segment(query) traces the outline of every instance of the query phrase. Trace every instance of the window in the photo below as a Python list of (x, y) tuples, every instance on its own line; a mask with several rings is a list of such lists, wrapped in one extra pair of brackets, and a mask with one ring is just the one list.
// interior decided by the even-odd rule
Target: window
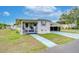
[(40, 30), (43, 31), (43, 29)]
[(46, 21), (41, 21), (41, 23), (44, 27), (46, 23)]

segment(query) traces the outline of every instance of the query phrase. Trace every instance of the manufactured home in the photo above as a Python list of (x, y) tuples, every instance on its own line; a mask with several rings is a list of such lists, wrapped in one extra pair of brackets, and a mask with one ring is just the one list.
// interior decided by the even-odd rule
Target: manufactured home
[(29, 20), (25, 19), (17, 19), (16, 22), (16, 29), (19, 30), (20, 34), (32, 34), (36, 33), (41, 34), (50, 33), (52, 31), (60, 31), (60, 27), (57, 25), (53, 25), (51, 21), (49, 20), (41, 19), (33, 20), (27, 19)]

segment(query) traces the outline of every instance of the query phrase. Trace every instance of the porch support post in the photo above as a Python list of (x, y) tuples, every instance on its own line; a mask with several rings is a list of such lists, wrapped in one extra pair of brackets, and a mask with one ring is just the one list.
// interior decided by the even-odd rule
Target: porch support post
[(24, 34), (23, 31), (23, 21), (21, 21), (21, 25), (20, 34), (23, 35)]
[(28, 23), (28, 32), (29, 34), (30, 27), (30, 23)]

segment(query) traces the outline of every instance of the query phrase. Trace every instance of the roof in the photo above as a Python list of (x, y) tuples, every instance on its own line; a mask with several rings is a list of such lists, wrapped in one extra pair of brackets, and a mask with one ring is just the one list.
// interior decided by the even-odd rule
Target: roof
[(17, 22), (17, 20), (24, 21), (47, 21), (52, 22), (50, 20), (44, 19), (16, 19)]

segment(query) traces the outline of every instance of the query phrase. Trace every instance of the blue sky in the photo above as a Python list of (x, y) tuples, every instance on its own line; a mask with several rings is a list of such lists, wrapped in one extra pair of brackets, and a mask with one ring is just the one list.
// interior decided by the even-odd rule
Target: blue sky
[(13, 24), (14, 24), (17, 18), (30, 19), (36, 19), (40, 18), (52, 20), (53, 22), (57, 21), (62, 13), (72, 8), (72, 6), (0, 6), (0, 23)]

